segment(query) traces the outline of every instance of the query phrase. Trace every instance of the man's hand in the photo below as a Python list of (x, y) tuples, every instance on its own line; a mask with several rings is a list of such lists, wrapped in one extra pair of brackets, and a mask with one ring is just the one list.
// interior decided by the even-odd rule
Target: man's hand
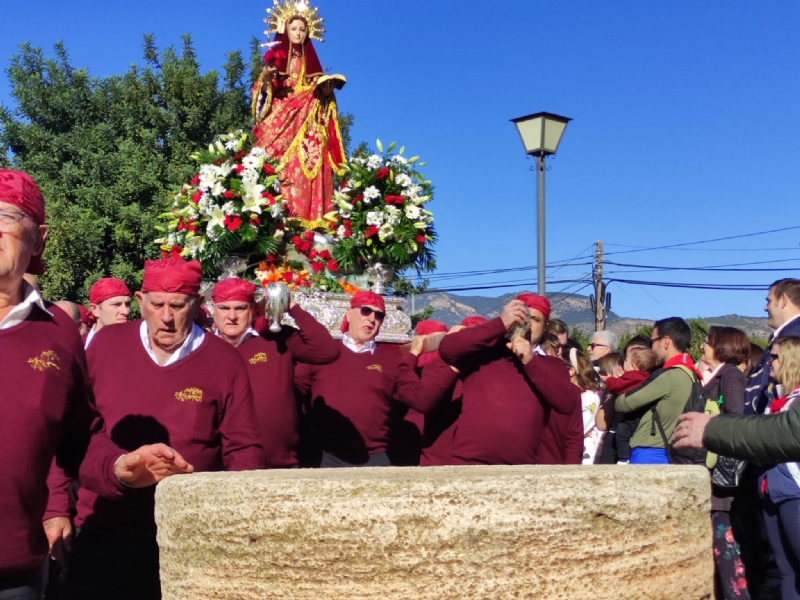
[(426, 335), (415, 335), (412, 340), (411, 344), (410, 353), (418, 357), (420, 356), (424, 349), (425, 341), (427, 337)]
[(262, 70), (262, 72), (265, 81), (271, 81), (277, 71), (277, 67), (265, 65)]
[(529, 316), (528, 307), (521, 301), (517, 300), (513, 300), (504, 306), (499, 317), (508, 331), (514, 324), (523, 325)]
[(710, 415), (703, 413), (691, 412), (679, 416), (679, 422), (673, 433), (672, 439), (675, 448), (688, 448), (705, 449), (703, 442), (703, 438), (706, 426), (711, 419), (718, 415)]
[(533, 357), (533, 353), (531, 343), (523, 337), (517, 337), (506, 344), (506, 345), (525, 366)]
[(43, 521), (43, 527), (48, 541), (50, 557), (57, 561), (63, 568), (65, 565), (65, 553), (71, 549), (72, 533), (73, 529), (69, 517), (54, 517)]
[(124, 455), (118, 459), (114, 467), (115, 474), (122, 483), (135, 488), (147, 487), (156, 483), (171, 475), (193, 472), (193, 467), (175, 450), (164, 444), (145, 445), (128, 454)]

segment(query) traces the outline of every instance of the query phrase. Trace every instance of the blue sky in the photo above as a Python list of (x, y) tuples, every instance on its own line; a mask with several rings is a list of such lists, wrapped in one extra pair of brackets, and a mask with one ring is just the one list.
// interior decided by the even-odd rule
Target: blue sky
[[(541, 110), (573, 117), (547, 175), (547, 260), (549, 264), (587, 255), (595, 240), (603, 239), (609, 260), (634, 265), (699, 267), (781, 260), (744, 267), (784, 269), (772, 272), (654, 271), (607, 265), (608, 276), (632, 280), (682, 283), (763, 284), (800, 273), (800, 229), (664, 250), (637, 250), (799, 226), (800, 92), (796, 67), (800, 58), (800, 2), (576, 1), (385, 1), (325, 0), (318, 4), (328, 31), (325, 44), (316, 44), (323, 66), (346, 76), (349, 84), (338, 96), (340, 110), (354, 114), (353, 141), (396, 140), (428, 163), (425, 173), (437, 188), (433, 204), (440, 240), (437, 247), (439, 274), (536, 265), (535, 176), (509, 119)], [(52, 55), (52, 43), (63, 39), (74, 63), (97, 77), (120, 73), (141, 59), (142, 33), (154, 33), (159, 47), (180, 43), (180, 34), (191, 32), (203, 69), (219, 68), (228, 50), (246, 50), (253, 34), (261, 38), (267, 0), (224, 2), (37, 1), (35, 11), (19, 3), (3, 7), (4, 34), (0, 40), (0, 65), (5, 69), (19, 42), (29, 41)], [(613, 310), (620, 314), (645, 318), (729, 314), (762, 315), (764, 291), (710, 291), (611, 283)], [(434, 278), (436, 287), (465, 287), (517, 282), (518, 286), (463, 293), (489, 295), (535, 287), (536, 271), (531, 270), (474, 277)], [(553, 281), (586, 278), (589, 264), (550, 270)], [(0, 102), (10, 104), (8, 80), (0, 77)], [(577, 291), (582, 284), (551, 284), (547, 291)]]

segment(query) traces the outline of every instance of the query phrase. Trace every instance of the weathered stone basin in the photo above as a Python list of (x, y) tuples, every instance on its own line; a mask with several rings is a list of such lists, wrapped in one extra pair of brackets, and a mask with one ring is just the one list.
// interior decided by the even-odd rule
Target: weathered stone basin
[(661, 466), (479, 467), (326, 469), (194, 474), (169, 478), (157, 486), (156, 507), (164, 600), (363, 599), (450, 600), (538, 598), (557, 599), (710, 599), (713, 570), (709, 479), (705, 468)]

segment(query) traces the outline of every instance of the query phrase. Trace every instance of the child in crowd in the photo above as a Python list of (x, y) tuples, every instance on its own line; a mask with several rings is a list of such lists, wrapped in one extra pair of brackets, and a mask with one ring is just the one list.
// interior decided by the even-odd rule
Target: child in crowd
[(603, 432), (599, 431), (595, 424), (595, 417), (601, 402), (602, 383), (598, 374), (594, 369), (588, 355), (576, 348), (572, 347), (564, 358), (570, 369), (570, 375), (572, 383), (581, 389), (582, 412), (584, 429), (584, 450), (582, 464), (593, 464), (597, 451), (601, 444)]

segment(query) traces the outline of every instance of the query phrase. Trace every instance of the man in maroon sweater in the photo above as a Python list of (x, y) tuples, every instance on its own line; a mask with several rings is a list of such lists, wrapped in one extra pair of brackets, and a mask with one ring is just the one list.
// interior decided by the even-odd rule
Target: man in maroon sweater
[(331, 336), (327, 329), (291, 299), (288, 312), (299, 328), (282, 325), (280, 332), (271, 332), (267, 326), (259, 333), (252, 326), (256, 314), (255, 285), (237, 278), (227, 278), (216, 284), (212, 292), (214, 322), (219, 336), (235, 347), (244, 359), (247, 367), (267, 468), (285, 468), (296, 467), (299, 438), (297, 405), (294, 386), (294, 364), (324, 365), (335, 361), (340, 355), (340, 346)]
[(85, 341), (85, 347), (88, 347), (96, 333), (105, 326), (127, 322), (131, 311), (132, 296), (127, 286), (122, 280), (114, 278), (101, 278), (92, 285), (89, 291), (89, 307), (94, 323), (87, 335)]
[(0, 597), (21, 600), (38, 600), (41, 586), (41, 569), (49, 547), (41, 523), (48, 495), (45, 483), (54, 455), (59, 465), (71, 476), (79, 476), (86, 487), (107, 498), (118, 498), (128, 493), (128, 488), (151, 485), (172, 472), (191, 472), (191, 467), (176, 453), (162, 444), (146, 446), (127, 454), (109, 439), (87, 393), (85, 357), (77, 329), (71, 319), (61, 310), (42, 300), (36, 289), (23, 280), (23, 273), (40, 274), (44, 271), (41, 257), (47, 236), (44, 201), (34, 181), (23, 172), (0, 169), (0, 346), (0, 380), (14, 383), (0, 388), (0, 454), (3, 458), (0, 464)]
[(522, 324), (530, 318), (531, 327), (539, 337), (544, 327), (544, 319), (530, 310), (522, 300), (512, 301), (503, 308), (500, 316), (483, 324), (461, 330), (445, 337), (438, 348), (443, 361), (459, 369), (463, 382), (462, 409), (452, 448), (454, 462), (461, 464), (536, 464), (541, 436), (551, 410), (565, 414), (571, 413), (580, 403), (580, 391), (570, 382), (568, 368), (560, 359), (535, 353), (529, 336), (506, 340), (506, 333), (516, 324)]
[(449, 391), (449, 369), (443, 362), (436, 370), (424, 369), (422, 382), (415, 372), (416, 360), (423, 347), (424, 337), (415, 337), (410, 353), (403, 355), (401, 348), (393, 345), (378, 345), (375, 341), (385, 317), (385, 306), (382, 296), (369, 292), (360, 292), (354, 295), (342, 324), (343, 339), (340, 357), (326, 366), (299, 365), (295, 379), (300, 394), (310, 393), (307, 410), (311, 423), (313, 442), (322, 450), (321, 467), (386, 466), (390, 464), (387, 453), (390, 401), (394, 399), (424, 413)]
[[(172, 258), (146, 262), (141, 291), (136, 294), (144, 320), (102, 328), (87, 350), (88, 370), (96, 402), (114, 441), (124, 448), (155, 442), (170, 443), (191, 461), (197, 471), (237, 471), (263, 468), (264, 460), (245, 363), (235, 348), (193, 324), (203, 297), (198, 294), (202, 275), (200, 263)], [(153, 490), (140, 490), (112, 503), (82, 486), (78, 494), (76, 525), (78, 530), (74, 541), (65, 579), (66, 597), (72, 600), (87, 600), (104, 598), (146, 600), (160, 598), (159, 568)]]

